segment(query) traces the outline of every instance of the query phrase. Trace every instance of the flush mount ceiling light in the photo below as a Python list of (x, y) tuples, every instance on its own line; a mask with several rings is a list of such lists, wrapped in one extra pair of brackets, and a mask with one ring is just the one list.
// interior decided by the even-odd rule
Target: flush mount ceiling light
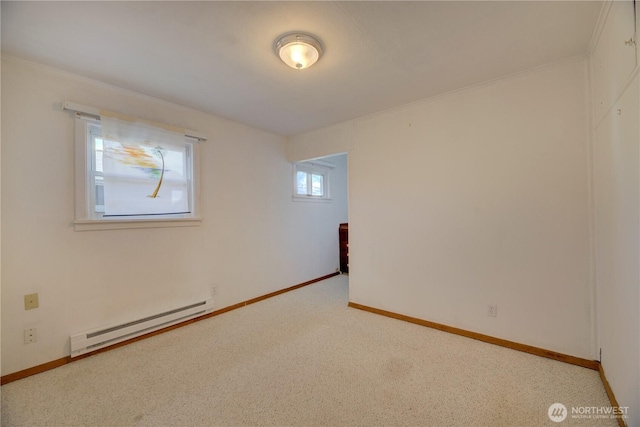
[(310, 67), (319, 59), (322, 54), (322, 46), (319, 40), (308, 34), (296, 32), (285, 34), (277, 39), (274, 44), (274, 49), (282, 61), (290, 67), (296, 69), (304, 69)]

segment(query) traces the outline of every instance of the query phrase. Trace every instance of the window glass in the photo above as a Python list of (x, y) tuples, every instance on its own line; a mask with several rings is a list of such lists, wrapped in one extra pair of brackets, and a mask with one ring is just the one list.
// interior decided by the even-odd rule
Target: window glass
[(323, 196), (324, 194), (324, 184), (323, 186), (324, 179), (323, 175), (313, 174), (311, 174), (312, 182), (312, 190), (311, 195), (316, 196)]
[(158, 216), (183, 215), (192, 213), (191, 201), (192, 187), (191, 171), (192, 145), (186, 141), (181, 145), (173, 145), (165, 143), (158, 145), (151, 143), (143, 144), (130, 142), (124, 143), (106, 140), (102, 136), (100, 123), (90, 123), (87, 128), (87, 148), (90, 153), (91, 163), (87, 172), (89, 182), (88, 195), (91, 217), (95, 219), (153, 215)]
[(302, 195), (306, 195), (307, 193), (307, 173), (302, 171), (298, 171), (296, 177), (297, 188), (296, 193)]
[(166, 145), (123, 143), (104, 140), (103, 160), (105, 216), (166, 215), (189, 213), (188, 184), (186, 169), (187, 146), (170, 146)]

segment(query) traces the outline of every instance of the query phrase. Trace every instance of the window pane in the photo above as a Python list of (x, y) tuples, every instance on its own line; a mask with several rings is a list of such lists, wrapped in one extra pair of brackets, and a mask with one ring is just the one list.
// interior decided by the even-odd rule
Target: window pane
[(103, 143), (101, 138), (95, 138), (95, 171), (98, 172), (103, 172)]
[(314, 196), (323, 196), (324, 193), (323, 189), (324, 185), (323, 181), (325, 176), (316, 174), (312, 174), (312, 193), (310, 193)]
[(306, 195), (307, 193), (307, 173), (305, 172), (298, 171), (296, 176), (297, 180), (297, 194), (301, 194)]
[(105, 215), (147, 215), (189, 213), (188, 183), (186, 164), (186, 146), (181, 147), (164, 145), (159, 146), (136, 144), (124, 144), (104, 139), (104, 153), (103, 157), (104, 175), (104, 191)]
[(96, 177), (95, 192), (95, 205), (98, 206), (102, 206), (102, 210), (103, 209), (104, 201), (104, 186), (101, 178)]

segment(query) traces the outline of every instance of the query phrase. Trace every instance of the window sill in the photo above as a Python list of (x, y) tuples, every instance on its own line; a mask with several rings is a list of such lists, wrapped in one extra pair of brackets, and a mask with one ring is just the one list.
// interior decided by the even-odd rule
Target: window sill
[(306, 202), (325, 203), (329, 203), (333, 200), (330, 198), (323, 198), (316, 196), (315, 197), (311, 196), (292, 196), (292, 200), (295, 202)]
[(180, 227), (200, 226), (203, 219), (199, 218), (149, 219), (134, 219), (102, 220), (76, 220), (73, 222), (75, 231), (110, 230), (121, 229), (159, 228)]

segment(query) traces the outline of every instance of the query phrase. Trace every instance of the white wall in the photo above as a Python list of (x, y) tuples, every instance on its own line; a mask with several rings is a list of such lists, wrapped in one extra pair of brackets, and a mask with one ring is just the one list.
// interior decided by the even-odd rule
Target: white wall
[[(2, 336), (1, 326), (2, 310), (2, 291), (1, 293), (2, 285), (2, 244), (1, 246), (2, 238), (2, 226), (1, 228), (2, 220), (2, 207), (1, 209), (2, 201), (1, 195), (2, 193), (2, 155), (2, 136), (0, 131), (0, 346), (1, 348)], [(1, 65), (0, 67), (0, 94), (2, 93), (1, 84), (2, 80)], [(0, 368), (2, 364), (2, 353), (0, 350)], [(0, 104), (0, 124), (2, 123), (1, 110), (1, 101)], [(0, 371), (1, 374), (1, 368)]]
[[(338, 223), (346, 221), (346, 192), (329, 204), (292, 202), (292, 165), (286, 160), (286, 138), (202, 113), (13, 58), (3, 57), (2, 64), (2, 341), (2, 376), (69, 355), (69, 334), (134, 319), (209, 296), (213, 285), (219, 287), (214, 306), (221, 308), (334, 272), (338, 266)], [(59, 108), (63, 99), (200, 131), (210, 136), (201, 149), (203, 224), (199, 227), (75, 232), (72, 225), (74, 211), (73, 176), (73, 117)], [(24, 311), (23, 294), (39, 292), (41, 308)], [(23, 328), (38, 327), (39, 342), (23, 345)], [(332, 184), (346, 188), (346, 163)]]
[[(324, 152), (322, 148), (310, 146), (329, 138), (330, 149), (349, 151), (350, 298), (353, 302), (593, 360), (595, 358), (592, 330), (592, 283), (590, 271), (588, 122), (586, 60), (574, 60), (329, 128), (291, 138), (289, 156)], [(498, 318), (487, 317), (487, 304), (498, 304)]]
[(353, 148), (355, 139), (354, 126), (354, 122), (348, 122), (291, 137), (288, 146), (288, 158), (290, 162), (300, 161), (334, 155), (337, 153), (347, 153)]
[(630, 406), (628, 426), (640, 426), (640, 80), (636, 58), (640, 57), (640, 49), (624, 44), (634, 33), (633, 5), (629, 2), (614, 2), (606, 7), (604, 17), (591, 60), (591, 88), (593, 111), (594, 212), (597, 290), (597, 327), (598, 347), (602, 352), (601, 364), (620, 406)]

